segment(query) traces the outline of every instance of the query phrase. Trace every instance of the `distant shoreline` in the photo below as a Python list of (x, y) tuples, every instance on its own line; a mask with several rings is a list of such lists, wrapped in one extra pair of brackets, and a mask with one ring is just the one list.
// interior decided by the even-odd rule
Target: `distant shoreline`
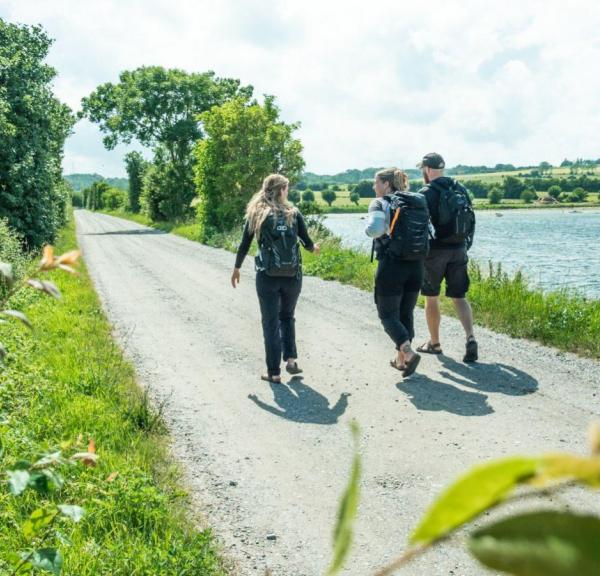
[[(495, 205), (474, 203), (474, 209), (478, 211), (492, 211), (513, 210), (520, 209), (524, 210), (541, 209), (555, 209), (584, 210), (595, 208), (600, 208), (600, 202), (595, 202), (591, 203), (578, 203), (540, 204), (536, 203), (528, 204), (501, 204)], [(368, 205), (333, 207), (322, 206), (319, 202), (318, 207), (322, 209), (324, 214), (343, 214), (364, 213), (368, 212)]]

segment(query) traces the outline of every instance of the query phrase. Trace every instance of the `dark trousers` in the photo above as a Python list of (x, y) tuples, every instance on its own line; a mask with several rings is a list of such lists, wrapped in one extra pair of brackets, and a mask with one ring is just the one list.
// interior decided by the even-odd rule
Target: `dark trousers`
[(397, 350), (406, 340), (411, 341), (414, 337), (414, 312), (423, 278), (423, 261), (403, 261), (388, 259), (382, 259), (379, 263), (375, 284), (375, 300), (379, 317), (386, 332), (394, 342)]
[(297, 358), (297, 354), (295, 334), (295, 320), (294, 315), (296, 304), (302, 288), (302, 276), (294, 277), (272, 277), (261, 271), (256, 273), (256, 287), (261, 311), (263, 332), (267, 369), (270, 376), (281, 375), (280, 364), (283, 357), (284, 362), (291, 358)]

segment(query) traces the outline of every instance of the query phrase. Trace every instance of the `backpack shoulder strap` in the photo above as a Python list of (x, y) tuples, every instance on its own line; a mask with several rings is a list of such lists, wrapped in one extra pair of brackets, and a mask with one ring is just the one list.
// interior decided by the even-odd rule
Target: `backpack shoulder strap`
[[(389, 235), (392, 236), (395, 227), (398, 219), (401, 212), (401, 207), (399, 203), (395, 203), (393, 202), (391, 196), (388, 201), (390, 204), (390, 209), (394, 209), (394, 215), (390, 224), (390, 228)], [(396, 206), (393, 205), (396, 204)]]

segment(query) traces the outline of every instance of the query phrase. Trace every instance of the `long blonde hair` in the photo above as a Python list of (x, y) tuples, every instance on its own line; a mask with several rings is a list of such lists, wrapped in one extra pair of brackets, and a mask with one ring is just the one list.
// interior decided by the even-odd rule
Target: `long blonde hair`
[(408, 189), (409, 182), (407, 174), (398, 168), (390, 168), (377, 172), (375, 176), (379, 178), (383, 182), (388, 182), (394, 191), (403, 191)]
[(261, 227), (265, 220), (271, 213), (284, 215), (289, 226), (297, 209), (291, 203), (283, 199), (282, 194), (283, 189), (288, 185), (288, 179), (279, 174), (271, 174), (264, 179), (261, 189), (253, 195), (246, 208), (246, 219), (248, 223), (250, 231), (256, 235), (257, 240), (259, 240)]

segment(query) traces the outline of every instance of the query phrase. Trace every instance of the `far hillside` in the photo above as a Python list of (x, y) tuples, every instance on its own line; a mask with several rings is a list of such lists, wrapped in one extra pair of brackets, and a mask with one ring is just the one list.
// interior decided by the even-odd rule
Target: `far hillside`
[[(529, 177), (564, 177), (585, 175), (600, 177), (600, 159), (594, 159), (563, 160), (559, 166), (553, 166), (547, 162), (543, 162), (535, 166), (516, 166), (512, 164), (497, 164), (493, 166), (472, 166), (459, 164), (446, 170), (447, 174), (463, 180), (471, 179), (494, 180), (499, 180), (506, 175)], [(323, 175), (307, 172), (302, 175), (300, 189), (305, 185), (314, 190), (319, 190), (321, 185), (336, 184), (340, 185), (347, 184), (356, 184), (364, 180), (371, 180), (376, 172), (384, 168), (383, 166), (360, 169), (349, 169), (343, 172), (331, 175)], [(419, 179), (421, 174), (419, 169), (402, 167), (410, 179)]]
[[(517, 166), (510, 164), (497, 164), (493, 167), (460, 165), (446, 169), (446, 174), (459, 180), (468, 188), (478, 207), (524, 207), (528, 205), (567, 205), (596, 206), (600, 201), (600, 160), (587, 160), (579, 159), (572, 161), (566, 159), (557, 167), (545, 161), (536, 166)], [(319, 175), (308, 172), (304, 174), (291, 193), (291, 200), (309, 202), (314, 201), (327, 209), (335, 211), (364, 211), (374, 195), (372, 184), (374, 174), (382, 168), (367, 168), (363, 170), (352, 169), (333, 175)], [(419, 169), (407, 169), (411, 190), (417, 190), (423, 185)]]
[(87, 173), (75, 173), (75, 174), (64, 175), (64, 179), (70, 183), (74, 191), (82, 191), (83, 189), (88, 187), (95, 182), (100, 181), (106, 182), (109, 186), (127, 191), (128, 189), (128, 178), (112, 177), (107, 178), (101, 175), (95, 173), (91, 174)]

